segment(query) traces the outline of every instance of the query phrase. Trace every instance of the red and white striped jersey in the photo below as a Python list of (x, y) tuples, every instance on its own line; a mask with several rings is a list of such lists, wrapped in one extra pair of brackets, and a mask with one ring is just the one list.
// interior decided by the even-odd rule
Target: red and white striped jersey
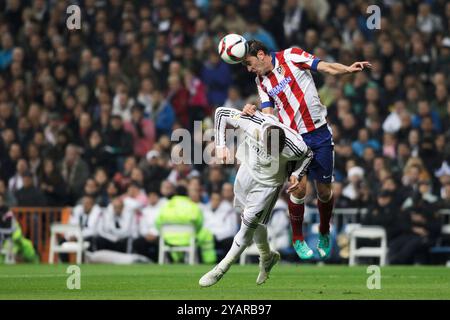
[(317, 65), (320, 60), (314, 56), (299, 48), (290, 48), (285, 50), (271, 53), (274, 69), (266, 75), (256, 77), (256, 82), (261, 102), (261, 108), (270, 107), (275, 107), (280, 121), (301, 134), (313, 131), (326, 123), (326, 118), (327, 112), (326, 108), (320, 101), (314, 81), (312, 76), (309, 70), (317, 70)]

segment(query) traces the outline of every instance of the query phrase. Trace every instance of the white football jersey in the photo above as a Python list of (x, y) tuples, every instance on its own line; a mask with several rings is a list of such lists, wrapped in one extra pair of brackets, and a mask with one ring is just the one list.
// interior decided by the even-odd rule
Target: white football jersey
[[(277, 186), (284, 183), (289, 172), (288, 163), (297, 170), (291, 173), (298, 176), (304, 173), (312, 159), (313, 153), (306, 145), (300, 136), (293, 130), (279, 121), (275, 116), (262, 113), (258, 111), (252, 116), (243, 115), (241, 111), (236, 109), (230, 108), (220, 107), (216, 109), (215, 118), (215, 143), (217, 147), (224, 147), (226, 144), (226, 126), (229, 125), (237, 129), (241, 129), (239, 138), (240, 142), (236, 155), (237, 159), (248, 168), (251, 175), (254, 180), (262, 184), (270, 186)], [(265, 134), (265, 130), (271, 126), (276, 126), (282, 128), (286, 136), (284, 148), (279, 153), (277, 148), (270, 155), (267, 151), (266, 144), (264, 140)]]

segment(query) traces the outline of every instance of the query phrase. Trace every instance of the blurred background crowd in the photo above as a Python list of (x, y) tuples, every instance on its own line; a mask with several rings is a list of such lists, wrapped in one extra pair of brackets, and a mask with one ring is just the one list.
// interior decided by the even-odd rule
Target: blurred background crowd
[[(385, 226), (388, 234), (391, 263), (429, 263), (428, 249), (440, 241), (442, 220), (438, 210), (450, 207), (450, 103), (449, 94), (450, 54), (450, 2), (443, 0), (369, 1), (235, 0), (151, 0), (145, 1), (103, 0), (65, 1), (39, 0), (6, 0), (0, 3), (0, 196), (7, 206), (74, 206), (73, 221), (94, 228), (93, 209), (112, 213), (110, 221), (104, 224), (115, 237), (101, 236), (97, 246), (125, 251), (119, 241), (126, 223), (116, 223), (121, 213), (136, 205), (147, 222), (136, 234), (136, 250), (150, 256), (158, 235), (156, 224), (159, 208), (175, 194), (190, 198), (201, 210), (200, 228), (206, 228), (213, 236), (216, 247), (226, 250), (239, 225), (239, 217), (232, 211), (233, 183), (238, 166), (172, 164), (170, 154), (175, 143), (170, 138), (174, 129), (183, 128), (193, 131), (194, 120), (203, 120), (202, 129), (212, 128), (211, 116), (217, 106), (241, 108), (246, 102), (259, 104), (254, 79), (241, 65), (227, 65), (217, 55), (217, 43), (226, 33), (238, 33), (249, 39), (260, 39), (273, 51), (298, 46), (324, 60), (349, 65), (355, 61), (367, 60), (373, 64), (372, 70), (340, 77), (313, 74), (322, 102), (328, 109), (328, 121), (333, 130), (335, 146), (335, 176), (334, 191), (337, 208), (368, 208), (361, 223)], [(273, 233), (280, 237), (280, 247), (290, 247), (287, 207), (281, 198), (276, 208), (281, 214), (274, 214)], [(381, 7), (381, 30), (368, 30), (366, 7), (372, 3)], [(66, 8), (71, 3), (81, 7), (81, 30), (68, 30)], [(307, 201), (314, 207), (314, 189), (310, 184)], [(201, 140), (193, 134), (193, 143), (202, 144)]]

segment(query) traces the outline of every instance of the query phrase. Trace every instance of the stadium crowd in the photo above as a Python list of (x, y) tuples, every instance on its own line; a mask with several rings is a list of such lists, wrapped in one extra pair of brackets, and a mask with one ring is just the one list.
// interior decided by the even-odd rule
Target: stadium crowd
[[(126, 251), (124, 239), (134, 233), (134, 251), (155, 258), (159, 222), (198, 214), (198, 234), (204, 253), (215, 247), (217, 253), (228, 248), (240, 221), (232, 206), (233, 192), (232, 185), (237, 165), (172, 164), (170, 154), (176, 142), (170, 140), (173, 130), (184, 127), (194, 133), (194, 120), (203, 120), (202, 129), (211, 128), (211, 116), (217, 106), (241, 107), (247, 102), (259, 104), (254, 79), (241, 65), (229, 65), (221, 61), (217, 53), (218, 40), (227, 33), (238, 33), (249, 39), (259, 39), (274, 51), (296, 45), (324, 60), (346, 64), (362, 60), (371, 61), (372, 70), (338, 78), (314, 74), (322, 103), (328, 107), (328, 121), (333, 130), (335, 146), (335, 176), (334, 191), (337, 207), (367, 208), (369, 212), (360, 219), (363, 224), (382, 225), (387, 229), (391, 263), (430, 263), (429, 249), (441, 238), (441, 219), (437, 210), (450, 207), (450, 101), (449, 97), (450, 51), (450, 3), (444, 0), (417, 1), (237, 0), (151, 0), (147, 1), (101, 0), (70, 1), (81, 7), (81, 30), (68, 30), (66, 25), (68, 1), (36, 0), (9, 0), (0, 2), (0, 194), (8, 206), (74, 206), (71, 222), (84, 225), (86, 238), (95, 237), (92, 247)], [(289, 247), (289, 224), (286, 205), (281, 197), (271, 224), (280, 238), (279, 248)], [(166, 201), (185, 201), (188, 196), (196, 205), (179, 213), (162, 215), (160, 209)], [(376, 3), (381, 9), (381, 30), (368, 30), (366, 7)], [(129, 210), (139, 211), (142, 222), (135, 231), (129, 223)], [(309, 188), (311, 206), (315, 205), (312, 183)], [(207, 144), (193, 135), (193, 143)], [(104, 220), (100, 232), (97, 226), (99, 217)], [(203, 261), (215, 260), (205, 253)]]

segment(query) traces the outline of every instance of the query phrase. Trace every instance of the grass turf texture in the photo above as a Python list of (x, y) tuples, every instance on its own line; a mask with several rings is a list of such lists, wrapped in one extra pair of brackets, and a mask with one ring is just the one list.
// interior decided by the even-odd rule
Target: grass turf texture
[(198, 279), (211, 267), (204, 265), (195, 266), (179, 265), (136, 265), (126, 266), (104, 265), (81, 265), (81, 290), (67, 290), (66, 283), (69, 274), (65, 273), (68, 265), (0, 265), (0, 299), (156, 299), (179, 300), (202, 299), (260, 299), (264, 300), (277, 299), (450, 299), (450, 268), (409, 266), (396, 267), (390, 266), (381, 268), (381, 290), (369, 290), (366, 286), (367, 278), (371, 275), (366, 273), (366, 266), (353, 267), (332, 265), (320, 266), (299, 264), (294, 266), (281, 264), (274, 267), (270, 278), (263, 286), (256, 286), (255, 282), (258, 272), (258, 265), (248, 265), (244, 266), (234, 265), (219, 283), (210, 288), (199, 288)]

